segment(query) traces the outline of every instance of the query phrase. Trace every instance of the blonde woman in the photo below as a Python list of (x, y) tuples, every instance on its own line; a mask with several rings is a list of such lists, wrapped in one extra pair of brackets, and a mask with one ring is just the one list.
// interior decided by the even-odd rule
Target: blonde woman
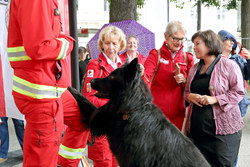
[[(98, 59), (94, 59), (89, 62), (87, 66), (86, 75), (86, 79), (84, 85), (83, 91), (83, 95), (87, 97), (92, 103), (98, 107), (100, 107), (106, 103), (107, 103), (107, 99), (101, 99), (94, 96), (95, 91), (91, 89), (90, 80), (94, 78), (103, 78), (107, 76), (114, 70), (119, 67), (124, 63), (118, 55), (118, 52), (123, 51), (126, 46), (126, 37), (122, 30), (117, 27), (113, 26), (108, 26), (101, 31), (99, 35), (98, 44), (98, 48), (101, 52)], [(117, 163), (116, 158), (112, 155), (106, 136), (102, 137), (95, 138), (95, 144), (88, 147), (88, 157), (93, 161), (94, 167), (117, 167)]]

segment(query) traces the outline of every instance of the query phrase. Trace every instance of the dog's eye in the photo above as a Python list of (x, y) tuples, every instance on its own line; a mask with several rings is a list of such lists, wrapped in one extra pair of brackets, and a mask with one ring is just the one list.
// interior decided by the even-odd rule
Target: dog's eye
[(115, 77), (111, 75), (110, 78), (110, 79), (114, 79)]

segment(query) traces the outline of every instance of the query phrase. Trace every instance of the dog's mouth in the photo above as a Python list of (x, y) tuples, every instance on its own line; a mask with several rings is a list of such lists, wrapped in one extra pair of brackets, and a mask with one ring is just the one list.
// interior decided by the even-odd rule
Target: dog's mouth
[[(90, 80), (91, 86), (95, 91), (96, 89), (96, 93), (94, 95), (99, 98), (105, 98), (109, 99), (110, 95), (110, 94), (107, 88), (105, 88), (105, 87), (102, 82), (99, 81), (104, 79), (102, 78), (103, 79), (98, 78), (96, 79), (94, 79)], [(104, 86), (104, 90), (102, 87)]]
[(105, 98), (109, 99), (110, 98), (110, 94), (108, 92), (102, 91), (97, 91), (94, 95), (99, 98)]

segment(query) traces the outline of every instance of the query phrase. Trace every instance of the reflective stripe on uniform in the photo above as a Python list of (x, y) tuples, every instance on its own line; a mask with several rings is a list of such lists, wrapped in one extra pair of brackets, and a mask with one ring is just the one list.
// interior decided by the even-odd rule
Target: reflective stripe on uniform
[(23, 46), (18, 46), (20, 47), (8, 47), (7, 50), (8, 54), (8, 58), (10, 62), (17, 61), (31, 60), (32, 59), (28, 56), (27, 55)]
[(54, 98), (59, 98), (61, 95), (66, 89), (67, 88), (61, 88), (45, 85), (43, 85), (35, 84), (20, 78), (14, 75), (13, 78), (13, 90), (21, 94), (37, 99)]
[(84, 153), (85, 148), (81, 148), (75, 149), (67, 147), (61, 144), (60, 147), (59, 151), (59, 155), (67, 159), (81, 159), (82, 157), (83, 151)]
[(58, 58), (57, 56), (57, 60), (62, 59), (64, 59), (66, 56), (67, 51), (69, 47), (69, 42), (64, 38), (57, 38), (58, 41), (59, 39), (62, 43), (61, 49)]

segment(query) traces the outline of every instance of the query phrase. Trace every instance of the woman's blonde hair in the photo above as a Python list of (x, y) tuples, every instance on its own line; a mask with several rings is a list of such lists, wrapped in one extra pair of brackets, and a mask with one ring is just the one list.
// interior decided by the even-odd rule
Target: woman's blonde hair
[(118, 51), (123, 51), (125, 49), (126, 45), (126, 37), (123, 31), (119, 28), (115, 26), (108, 26), (104, 28), (103, 28), (100, 33), (99, 35), (98, 44), (98, 50), (102, 52), (103, 50), (103, 43), (106, 37), (113, 38), (114, 36), (118, 36), (120, 44), (120, 50)]

